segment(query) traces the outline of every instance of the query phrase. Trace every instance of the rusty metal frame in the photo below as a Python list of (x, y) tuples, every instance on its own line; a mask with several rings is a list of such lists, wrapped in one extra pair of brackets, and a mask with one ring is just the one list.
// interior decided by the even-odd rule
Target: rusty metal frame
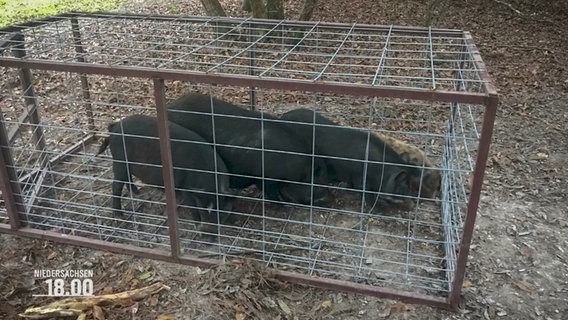
[[(143, 78), (153, 81), (165, 188), (171, 252), (167, 252), (67, 235), (63, 237), (55, 232), (38, 230), (22, 226), (19, 215), (25, 211), (20, 188), (13, 165), (9, 147), (15, 133), (7, 133), (3, 119), (0, 128), (0, 184), (10, 224), (0, 224), (0, 232), (48, 240), (166, 261), (210, 268), (220, 262), (181, 254), (177, 224), (172, 164), (166, 119), (164, 80), (179, 80), (188, 82), (238, 86), (250, 88), (251, 100), (254, 104), (254, 88), (260, 88), (346, 94), (354, 96), (385, 97), (485, 105), (485, 109), (474, 174), (452, 283), (447, 298), (431, 296), (374, 286), (309, 276), (275, 269), (276, 275), (283, 280), (325, 288), (360, 293), (446, 308), (455, 308), (458, 304), (475, 222), (498, 102), (497, 93), (469, 33), (456, 30), (429, 30), (438, 34), (463, 37), (482, 81), (486, 93), (456, 92), (449, 91), (357, 85), (317, 82), (295, 79), (284, 80), (257, 77), (252, 72), (248, 75), (229, 75), (173, 70), (162, 70), (145, 67), (91, 65), (80, 58), (82, 49), (77, 17), (97, 17), (112, 18), (119, 15), (111, 13), (80, 13), (74, 12), (1, 29), (0, 33), (11, 34), (0, 42), (0, 52), (14, 43), (24, 46), (21, 30), (71, 17), (77, 62), (69, 63), (24, 59), (25, 51), (15, 58), (0, 56), (0, 66), (22, 69), (22, 78), (29, 80), (30, 86), (23, 89), (33, 91), (29, 70), (36, 69), (70, 72), (80, 74), (85, 107), (90, 108), (89, 88), (85, 75), (90, 74)], [(120, 18), (135, 19), (166, 20), (174, 19), (190, 22), (220, 22), (208, 17), (149, 16), (132, 14), (120, 14)], [(396, 27), (397, 31), (410, 33), (425, 32), (424, 28)], [(394, 28), (368, 25), (356, 25), (362, 30), (389, 30)], [(39, 124), (35, 108), (19, 122), (24, 122), (28, 119)], [(313, 26), (312, 22), (290, 22), (292, 26), (302, 27)], [(246, 23), (275, 24), (269, 20), (253, 19)], [(344, 28), (348, 25), (337, 23), (326, 23), (322, 26)], [(239, 21), (243, 19), (223, 18), (222, 22)], [(70, 148), (57, 158), (75, 151)]]

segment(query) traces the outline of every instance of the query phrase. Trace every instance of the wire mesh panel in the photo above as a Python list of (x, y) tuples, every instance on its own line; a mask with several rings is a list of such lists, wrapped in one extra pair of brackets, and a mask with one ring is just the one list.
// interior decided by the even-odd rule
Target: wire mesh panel
[[(0, 213), (0, 226), (7, 232), (35, 235), (34, 230), (77, 237), (76, 241), (143, 254), (138, 248), (153, 250), (153, 257), (196, 263), (229, 257), (252, 259), (278, 270), (293, 280), (317, 279), (312, 284), (442, 305), (456, 303), (466, 261), (494, 117), (495, 93), (468, 33), (447, 30), (247, 19), (72, 13), (3, 29), (0, 33), (2, 79), (0, 101), (2, 113), (2, 196), (6, 202)], [(117, 180), (117, 163), (123, 163), (136, 180), (120, 193), (121, 204), (117, 214), (113, 186)], [(150, 136), (131, 134), (128, 120), (139, 114), (155, 117)], [(194, 130), (201, 145), (186, 148), (220, 157), (198, 162), (196, 154), (180, 157)], [(140, 162), (127, 149), (158, 160), (159, 180), (151, 180), (149, 163)], [(213, 183), (184, 178), (184, 171), (199, 172)], [(312, 116), (299, 122), (289, 117), (300, 109)], [(230, 178), (230, 192), (223, 189), (222, 175)], [(209, 211), (215, 218), (195, 216), (195, 212)], [(190, 108), (172, 113), (173, 107), (184, 103)], [(231, 198), (224, 207), (220, 201), (226, 196)], [(100, 146), (108, 141), (110, 151)], [(118, 157), (123, 147), (126, 159)], [(194, 93), (198, 98), (183, 101)], [(147, 166), (140, 172), (136, 165)]]

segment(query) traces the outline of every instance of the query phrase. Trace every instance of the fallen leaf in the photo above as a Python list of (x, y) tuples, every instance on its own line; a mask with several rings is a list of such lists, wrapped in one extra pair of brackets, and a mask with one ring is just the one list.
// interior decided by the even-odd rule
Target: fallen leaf
[(280, 299), (278, 299), (278, 304), (280, 307), (287, 315), (291, 315), (291, 313), (292, 313), (290, 309), (286, 303)]
[(415, 310), (415, 307), (409, 304), (407, 304), (400, 302), (396, 302), (390, 306), (391, 308), (398, 312), (412, 311)]
[(104, 287), (101, 293), (101, 294), (105, 295), (103, 294), (110, 294), (114, 292), (114, 288), (111, 286), (106, 286), (108, 287)]
[(132, 275), (132, 269), (130, 267), (122, 274), (122, 278), (127, 281), (130, 279), (131, 279)]
[(524, 291), (532, 293), (532, 292), (536, 291), (536, 288), (533, 286), (521, 280), (515, 279), (511, 279), (512, 282), (520, 289)]
[(159, 301), (159, 295), (155, 294), (157, 295), (152, 295), (150, 299), (150, 306), (154, 306), (158, 305)]
[(167, 314), (161, 314), (157, 316), (156, 320), (172, 320), (174, 319), (171, 315)]
[(462, 288), (466, 288), (470, 287), (472, 283), (469, 281), (465, 280), (462, 285)]
[(507, 312), (503, 310), (501, 310), (497, 312), (497, 316), (501, 316), (500, 317), (508, 315), (507, 314)]
[(246, 311), (245, 307), (241, 305), (237, 305), (236, 307), (236, 311), (235, 318), (237, 320), (244, 320), (246, 317)]
[(152, 275), (152, 273), (150, 272), (145, 272), (138, 276), (139, 280), (145, 280), (149, 279)]
[(104, 320), (105, 318), (104, 313), (101, 307), (96, 305), (93, 305), (92, 311), (93, 317), (96, 320)]
[(381, 314), (377, 315), (381, 318), (385, 318), (390, 316), (391, 312), (391, 307), (390, 305), (386, 307)]
[(324, 308), (329, 308), (333, 305), (332, 304), (331, 300), (326, 300), (322, 302), (321, 306)]

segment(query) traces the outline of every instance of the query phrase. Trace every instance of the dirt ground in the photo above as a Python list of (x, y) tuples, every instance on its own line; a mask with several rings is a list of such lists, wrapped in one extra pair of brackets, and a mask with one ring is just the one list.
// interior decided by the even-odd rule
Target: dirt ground
[[(568, 110), (568, 59), (566, 55), (568, 39), (568, 1), (488, 0), (455, 1), (445, 0), (431, 1), (432, 15), (423, 1), (402, 1), (336, 0), (321, 1), (312, 20), (425, 26), (430, 18), (434, 27), (463, 29), (471, 32), (500, 94), (500, 103), (482, 197), (459, 310), (454, 312), (354, 294), (336, 292), (278, 282), (266, 271), (238, 260), (235, 266), (206, 270), (57, 244), (51, 242), (0, 235), (0, 319), (20, 319), (16, 314), (28, 308), (50, 302), (45, 298), (31, 298), (39, 287), (30, 276), (34, 269), (88, 268), (96, 271), (93, 279), (97, 292), (117, 292), (139, 287), (160, 280), (171, 289), (133, 304), (104, 308), (98, 319), (324, 319), (568, 319)], [(203, 14), (198, 0), (156, 1), (129, 0), (122, 9), (139, 12), (180, 14)], [(232, 16), (243, 16), (238, 0), (221, 1)], [(289, 18), (296, 17), (301, 1), (286, 1)], [(257, 311), (245, 317), (244, 308)]]

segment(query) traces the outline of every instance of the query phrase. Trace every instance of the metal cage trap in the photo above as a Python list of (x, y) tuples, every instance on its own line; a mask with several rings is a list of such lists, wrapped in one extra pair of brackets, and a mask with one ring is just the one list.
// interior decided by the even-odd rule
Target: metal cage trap
[[(448, 307), (458, 303), (477, 210), (498, 98), (469, 33), (463, 31), (390, 26), (200, 17), (160, 16), (100, 13), (69, 13), (0, 29), (1, 70), (0, 107), (2, 111), (0, 173), (3, 204), (0, 210), (0, 231), (194, 265), (209, 266), (226, 257), (245, 257), (273, 268), (282, 279), (319, 286)], [(408, 196), (412, 209), (372, 209), (344, 184), (328, 185), (334, 199), (325, 204), (299, 204), (267, 197), (255, 187), (234, 191), (235, 200), (231, 210), (234, 222), (217, 224), (218, 237), (213, 242), (200, 239), (196, 225), (183, 206), (176, 207), (166, 122), (166, 105), (187, 92), (198, 92), (257, 111), (264, 126), (288, 111), (304, 107), (318, 112), (340, 125), (369, 134), (381, 134), (412, 145), (429, 159), (428, 168), (440, 175), (439, 197)], [(141, 191), (136, 195), (127, 192), (122, 195), (124, 215), (112, 213), (113, 158), (110, 153), (96, 154), (109, 123), (134, 114), (157, 116), (161, 150), (152, 150), (162, 155), (165, 188), (155, 188), (135, 180)], [(263, 168), (283, 163), (262, 163)]]

